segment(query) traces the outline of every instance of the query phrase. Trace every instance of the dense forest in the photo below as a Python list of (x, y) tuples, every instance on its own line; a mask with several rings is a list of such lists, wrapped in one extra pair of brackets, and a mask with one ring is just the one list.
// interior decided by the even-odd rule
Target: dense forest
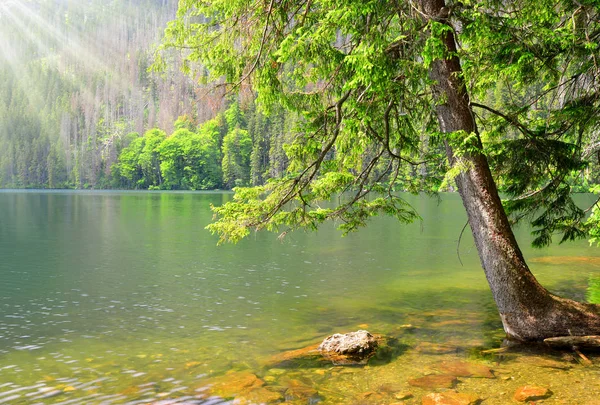
[[(203, 85), (202, 69), (187, 69), (181, 48), (161, 53), (166, 69), (157, 73), (151, 69), (167, 23), (174, 18), (177, 10), (177, 0), (117, 0), (111, 1), (36, 0), (28, 2), (17, 1), (0, 3), (0, 188), (105, 188), (186, 190), (229, 189), (236, 186), (264, 184), (268, 179), (280, 177), (286, 173), (293, 140), (303, 134), (303, 121), (280, 105), (263, 112), (250, 90), (237, 94), (226, 94), (223, 87)], [(453, 189), (452, 178), (447, 176), (444, 147), (434, 139), (410, 150), (415, 161), (423, 163), (401, 165), (393, 170), (395, 188), (410, 191), (433, 191)], [(572, 191), (585, 191), (598, 182), (597, 170), (588, 166), (572, 174)], [(499, 84), (487, 97), (487, 105), (496, 106), (510, 102), (514, 91)], [(390, 174), (389, 163), (383, 159), (371, 174), (385, 182)], [(365, 156), (376, 153), (374, 149), (365, 151)], [(339, 36), (340, 47), (345, 38)]]
[(170, 56), (169, 69), (158, 74), (150, 71), (156, 47), (169, 20), (174, 18), (177, 7), (177, 0), (140, 0), (90, 1), (83, 4), (76, 0), (52, 1), (37, 0), (30, 2), (3, 2), (0, 8), (0, 188), (74, 188), (201, 189), (229, 188), (241, 184), (260, 184), (268, 177), (280, 175), (285, 169), (286, 161), (282, 145), (294, 121), (280, 109), (267, 115), (256, 112), (253, 100), (245, 102), (243, 110), (235, 97), (224, 98), (223, 92), (209, 90), (182, 72), (179, 55), (174, 51)]
[(206, 98), (201, 102), (194, 81), (180, 72), (177, 57), (173, 58), (173, 68), (160, 76), (148, 72), (155, 45), (160, 39), (166, 23), (175, 15), (177, 4), (176, 0), (139, 0), (91, 1), (83, 2), (72, 0), (53, 1), (37, 0), (28, 2), (16, 1), (0, 3), (0, 157), (0, 187), (74, 188), (111, 187), (111, 167), (117, 160), (122, 148), (127, 146), (133, 132), (143, 133), (146, 129), (156, 127), (171, 129), (178, 115), (189, 114), (199, 120), (211, 119), (221, 108), (220, 97)]

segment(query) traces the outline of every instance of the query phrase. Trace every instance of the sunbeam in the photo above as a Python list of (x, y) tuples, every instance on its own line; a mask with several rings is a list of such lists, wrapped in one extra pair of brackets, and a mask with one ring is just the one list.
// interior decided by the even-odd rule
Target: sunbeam
[(189, 112), (194, 105), (186, 95), (194, 93), (194, 82), (174, 69), (165, 80), (147, 71), (152, 61), (152, 52), (167, 22), (175, 16), (177, 0), (157, 2), (153, 0), (85, 0), (0, 0), (0, 116), (4, 122), (0, 126), (0, 187), (8, 185), (19, 187), (29, 184), (74, 187), (91, 187), (108, 176), (121, 148), (133, 139), (124, 136), (133, 131), (142, 133), (158, 124), (165, 128), (171, 127), (178, 116)]

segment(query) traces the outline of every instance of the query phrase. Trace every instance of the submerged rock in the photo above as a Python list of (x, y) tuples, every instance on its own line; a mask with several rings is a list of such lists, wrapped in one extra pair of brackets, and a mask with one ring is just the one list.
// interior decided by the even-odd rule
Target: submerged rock
[(264, 387), (259, 387), (252, 390), (242, 394), (236, 397), (233, 403), (237, 405), (271, 404), (276, 403), (280, 403), (283, 398), (282, 394)]
[(384, 394), (378, 392), (371, 391), (367, 392), (364, 392), (357, 395), (356, 398), (357, 404), (383, 404), (388, 402), (388, 397)]
[(378, 346), (378, 342), (376, 338), (366, 330), (360, 330), (359, 331), (342, 334), (335, 334), (328, 337), (318, 346), (318, 350), (323, 356), (331, 361), (336, 365), (362, 364), (366, 364), (368, 360), (375, 352)]
[(547, 398), (553, 394), (549, 389), (541, 387), (533, 386), (524, 386), (517, 389), (514, 395), (514, 400), (521, 402), (532, 401)]
[(313, 345), (307, 346), (299, 349), (289, 350), (272, 356), (267, 362), (268, 365), (282, 363), (293, 360), (296, 360), (300, 358), (312, 357), (319, 356), (318, 347), (318, 343)]
[(211, 394), (226, 398), (230, 398), (235, 397), (241, 394), (246, 394), (255, 389), (262, 387), (266, 383), (253, 373), (244, 371), (243, 372), (231, 371), (224, 375), (216, 378), (210, 381), (211, 385), (210, 390), (209, 390)]
[(428, 389), (443, 388), (452, 388), (456, 385), (458, 381), (456, 377), (451, 375), (428, 375), (423, 377), (415, 379), (409, 380), (408, 384), (412, 386)]
[(319, 398), (317, 390), (311, 386), (297, 379), (289, 379), (285, 378), (280, 381), (280, 383), (285, 389), (284, 397), (286, 402), (295, 401), (301, 401), (305, 403), (314, 403), (318, 402)]
[(281, 393), (265, 387), (265, 381), (248, 371), (230, 371), (223, 375), (210, 380), (208, 385), (200, 388), (202, 389), (206, 388), (206, 394), (211, 397), (227, 399), (234, 399), (234, 403), (239, 405), (252, 404), (268, 404), (280, 402), (284, 397)]
[(300, 368), (324, 367), (330, 364), (326, 359), (324, 359), (318, 349), (319, 344), (314, 344), (303, 348), (286, 351), (272, 356), (267, 360), (264, 366), (271, 369)]
[(434, 393), (426, 395), (422, 399), (422, 405), (475, 405), (480, 403), (482, 399), (475, 394), (452, 392), (446, 392), (442, 393)]

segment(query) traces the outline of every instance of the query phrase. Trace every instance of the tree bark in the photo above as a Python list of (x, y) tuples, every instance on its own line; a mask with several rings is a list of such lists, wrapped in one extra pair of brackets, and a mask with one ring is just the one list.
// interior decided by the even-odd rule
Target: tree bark
[[(600, 311), (598, 306), (580, 303), (553, 295), (540, 285), (528, 268), (513, 233), (503, 207), (485, 155), (480, 152), (469, 152), (457, 157), (450, 143), (446, 140), (446, 151), (451, 166), (462, 161), (467, 169), (457, 176), (455, 180), (466, 211), (479, 256), (506, 332), (510, 337), (525, 341), (537, 340), (557, 336), (600, 334)], [(430, 76), (435, 82), (433, 90), (438, 97), (436, 112), (441, 131), (447, 133), (458, 131), (477, 134), (477, 130), (459, 60), (453, 31), (447, 31), (442, 39), (447, 48), (447, 58), (434, 61), (430, 68)], [(421, 11), (427, 18), (450, 25), (444, 0), (421, 0)], [(481, 142), (478, 137), (477, 146), (481, 149)]]

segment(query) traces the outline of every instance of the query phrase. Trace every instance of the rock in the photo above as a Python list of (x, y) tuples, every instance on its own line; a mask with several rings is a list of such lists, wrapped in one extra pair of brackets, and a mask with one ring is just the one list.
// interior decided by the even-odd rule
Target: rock
[(260, 379), (252, 373), (248, 372), (244, 372), (230, 371), (224, 375), (216, 378), (211, 381), (212, 386), (209, 391), (211, 395), (216, 395), (225, 398), (231, 398), (250, 393), (251, 391), (261, 387), (264, 385), (264, 381)]
[(429, 389), (442, 388), (453, 388), (458, 381), (456, 377), (451, 375), (428, 375), (420, 378), (414, 379), (408, 381), (409, 385), (417, 387)]
[(444, 373), (458, 377), (488, 378), (495, 378), (495, 377), (491, 370), (487, 367), (483, 365), (479, 364), (464, 362), (457, 361), (453, 362), (442, 362), (435, 367)]
[(394, 398), (400, 400), (404, 400), (409, 399), (413, 397), (413, 394), (410, 392), (398, 392), (393, 394)]
[(381, 385), (380, 385), (377, 391), (381, 392), (392, 393), (397, 392), (402, 390), (404, 386), (400, 384), (394, 383), (385, 383)]
[(286, 351), (282, 353), (276, 355), (271, 358), (272, 362), (276, 363), (301, 357), (319, 355), (318, 350), (319, 344), (315, 344), (303, 348), (294, 350)]
[(227, 399), (235, 398), (234, 403), (239, 405), (250, 404), (267, 404), (279, 402), (283, 399), (282, 394), (264, 387), (265, 382), (252, 373), (247, 371), (240, 372), (238, 371), (230, 371), (224, 375), (211, 380), (208, 394), (212, 396), (216, 396)]
[(317, 347), (321, 354), (335, 365), (362, 364), (366, 364), (368, 360), (375, 352), (378, 346), (377, 339), (367, 331), (363, 330), (358, 331), (344, 334), (335, 334), (328, 337)]
[(514, 395), (514, 399), (517, 401), (522, 402), (537, 400), (547, 398), (553, 394), (549, 389), (541, 387), (533, 386), (524, 386), (517, 389)]
[(297, 400), (304, 402), (312, 403), (318, 400), (318, 391), (312, 387), (306, 384), (299, 380), (295, 379), (283, 379), (285, 380), (280, 382), (285, 389), (285, 394), (284, 392), (286, 402)]
[(314, 367), (325, 366), (329, 364), (326, 360), (322, 358), (321, 354), (318, 350), (319, 344), (315, 344), (302, 348), (283, 352), (270, 357), (264, 365), (269, 368), (282, 368), (280, 367), (289, 368)]
[(279, 403), (283, 398), (282, 394), (268, 389), (264, 387), (260, 387), (252, 390), (236, 397), (233, 403), (237, 405), (265, 404)]
[(557, 348), (569, 348), (575, 346), (581, 349), (600, 349), (600, 336), (564, 336), (562, 337), (556, 337), (544, 339), (544, 343), (552, 347)]
[(370, 391), (368, 392), (364, 392), (357, 395), (356, 398), (358, 401), (358, 403), (372, 404), (379, 403), (386, 401), (386, 396), (380, 393)]
[(428, 394), (422, 398), (422, 405), (475, 405), (480, 403), (482, 399), (475, 394), (453, 392), (449, 392)]
[(444, 344), (436, 344), (428, 342), (422, 342), (415, 348), (418, 352), (426, 354), (446, 354), (458, 352), (458, 348), (455, 346)]

